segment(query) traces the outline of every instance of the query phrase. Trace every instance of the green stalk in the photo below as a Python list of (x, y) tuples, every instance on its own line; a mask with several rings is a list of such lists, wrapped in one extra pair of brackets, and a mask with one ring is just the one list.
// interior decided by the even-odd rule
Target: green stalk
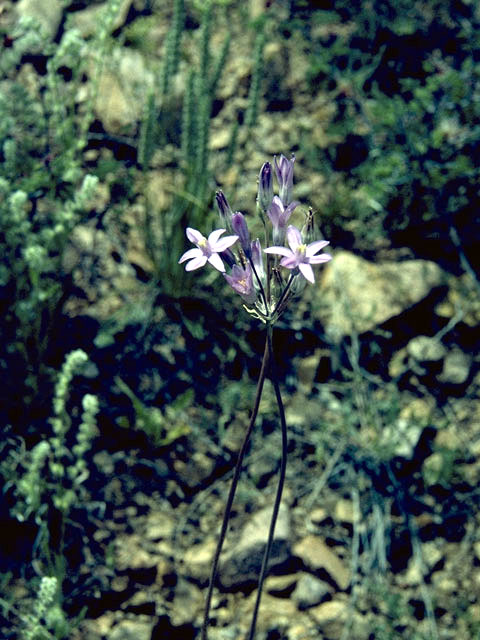
[(219, 537), (212, 565), (209, 585), (205, 605), (204, 616), (201, 633), (201, 640), (208, 640), (208, 631), (209, 615), (215, 580), (217, 573), (219, 560), (226, 535), (232, 507), (247, 447), (257, 416), (271, 351), (269, 344), (269, 339), (267, 335), (261, 369), (258, 380), (254, 406), (248, 427), (240, 450), (234, 471), (234, 474), (228, 496)]
[(267, 324), (267, 334), (268, 356), (270, 363), (270, 370), (271, 378), (275, 393), (280, 417), (282, 441), (282, 453), (279, 479), (272, 514), (267, 542), (263, 557), (261, 570), (258, 585), (256, 599), (249, 632), (247, 640), (253, 640), (255, 632), (256, 625), (262, 594), (264, 581), (268, 571), (268, 561), (270, 556), (273, 540), (276, 522), (278, 517), (285, 480), (286, 475), (287, 455), (288, 440), (287, 439), (287, 427), (283, 403), (278, 382), (274, 358), (272, 341), (273, 325)]

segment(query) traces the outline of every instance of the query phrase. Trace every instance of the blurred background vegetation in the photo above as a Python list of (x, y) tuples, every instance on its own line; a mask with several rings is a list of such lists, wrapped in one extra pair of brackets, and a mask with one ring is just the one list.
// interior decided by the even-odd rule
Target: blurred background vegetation
[[(252, 399), (252, 385), (259, 368), (263, 334), (213, 270), (187, 274), (176, 262), (186, 247), (185, 229), (188, 225), (207, 233), (218, 225), (213, 193), (221, 187), (233, 208), (246, 214), (253, 235), (261, 233), (254, 215), (259, 166), (276, 154), (296, 154), (295, 196), (303, 207), (313, 205), (318, 232), (329, 239), (340, 264), (349, 254), (362, 262), (325, 279), (281, 319), (277, 336), (280, 372), (290, 413), (292, 458), (291, 490), (299, 507), (331, 509), (346, 497), (361, 519), (325, 521), (355, 558), (349, 610), (363, 613), (373, 638), (474, 638), (479, 633), (478, 582), (459, 581), (446, 595), (435, 584), (422, 545), (436, 541), (445, 573), (460, 544), (468, 564), (478, 568), (478, 470), (479, 321), (480, 9), (472, 0), (311, 0), (173, 0), (123, 0), (91, 1), (51, 0), (47, 8), (34, 0), (5, 1), (0, 10), (0, 298), (2, 340), (0, 344), (1, 493), (0, 616), (5, 638), (97, 638), (89, 627), (73, 636), (76, 620), (96, 620), (115, 575), (115, 533), (95, 534), (121, 505), (143, 511), (136, 496), (155, 494), (170, 509), (186, 509), (229, 472)], [(266, 447), (248, 466), (249, 487), (242, 499), (247, 511), (254, 508), (276, 467), (274, 403), (266, 396), (258, 441)], [(357, 314), (368, 292), (355, 284), (353, 273), (364, 270), (366, 281), (378, 282), (370, 320)], [(413, 595), (419, 581), (397, 578), (413, 559), (421, 568), (421, 595)], [(430, 280), (408, 266), (419, 259), (436, 269)], [(323, 631), (325, 637), (351, 638), (352, 612), (339, 633)], [(426, 290), (403, 303), (400, 289), (421, 286)], [(378, 318), (390, 282), (392, 312)], [(369, 581), (379, 568), (383, 572), (378, 594)], [(184, 544), (196, 541), (190, 525)], [(32, 598), (41, 583), (41, 603)], [(56, 584), (41, 582), (45, 576), (55, 576)]]

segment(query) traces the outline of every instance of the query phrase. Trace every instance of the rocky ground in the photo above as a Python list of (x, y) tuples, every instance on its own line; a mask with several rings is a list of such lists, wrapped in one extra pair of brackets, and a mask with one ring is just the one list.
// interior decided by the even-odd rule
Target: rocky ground
[[(258, 623), (258, 639), (378, 640), (399, 638), (467, 640), (480, 637), (480, 541), (479, 528), (480, 382), (478, 282), (471, 273), (452, 275), (439, 260), (434, 262), (379, 240), (366, 261), (360, 247), (343, 246), (332, 237), (332, 261), (325, 267), (320, 281), (279, 324), (275, 342), (289, 430), (289, 457), (286, 489), (275, 536), (271, 575), (267, 578)], [(90, 356), (97, 370), (82, 385), (94, 385), (103, 402), (84, 503), (72, 514), (65, 554), (69, 562), (65, 609), (75, 623), (68, 637), (72, 640), (187, 640), (198, 637), (209, 571), (234, 463), (248, 419), (262, 346), (262, 328), (209, 302), (207, 298), (166, 300), (151, 293), (154, 266), (146, 255), (140, 222), (146, 201), (137, 181), (129, 206), (112, 208), (111, 176), (100, 184), (95, 205), (103, 224), (87, 223), (76, 228), (63, 264), (81, 295), (70, 295), (63, 310), (70, 322), (94, 321), (96, 329)], [(280, 439), (273, 393), (268, 384), (240, 485), (212, 607), (211, 640), (242, 639), (248, 627), (275, 489), (280, 453)], [(221, 168), (221, 154), (227, 146), (226, 125), (246, 99), (250, 66), (245, 51), (250, 35), (238, 32), (237, 51), (218, 90), (226, 106), (213, 120), (211, 142), (217, 182), (253, 212), (257, 168), (275, 153), (290, 151), (305, 134), (321, 146), (331, 143), (322, 124), (329, 121), (329, 107), (321, 95), (310, 100), (302, 83), (303, 50), (294, 43), (270, 43), (265, 50), (272, 84), (283, 70), (274, 67), (279, 55), (288, 55), (289, 65), (281, 84), (293, 99), (287, 113), (265, 111), (259, 118), (258, 137), (234, 166)], [(141, 113), (141, 98), (153, 77), (141, 52), (120, 44), (100, 81), (95, 115), (107, 136), (124, 136), (134, 142)], [(116, 380), (118, 375), (136, 387), (143, 398), (171, 398), (191, 387), (205, 402), (190, 403), (174, 415), (181, 432), (171, 446), (154, 445), (136, 425)], [(167, 206), (174, 173), (167, 148), (147, 175), (146, 189), (160, 207)], [(297, 196), (322, 210), (330, 195), (325, 176), (306, 174), (298, 151)], [(75, 23), (88, 38), (99, 4), (75, 11)], [(12, 585), (19, 608), (27, 610), (32, 596), (27, 579), (17, 576)], [(50, 2), (51, 14), (41, 14), (54, 34), (62, 20), (62, 3)], [(236, 330), (246, 331), (244, 354), (230, 353), (229, 336)], [(121, 31), (139, 2), (124, 1), (117, 28)], [(148, 33), (153, 47), (160, 50), (166, 23)], [(92, 164), (113, 154), (107, 147), (87, 151)], [(16, 9), (34, 13), (35, 3), (21, 0)], [(30, 78), (38, 72), (28, 63), (19, 71)], [(223, 306), (236, 303), (228, 293)]]

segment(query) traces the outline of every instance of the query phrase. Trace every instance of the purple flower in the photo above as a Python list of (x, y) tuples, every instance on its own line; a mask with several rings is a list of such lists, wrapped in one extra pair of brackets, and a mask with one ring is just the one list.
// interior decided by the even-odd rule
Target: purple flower
[(224, 273), (225, 269), (222, 259), (218, 254), (224, 251), (235, 243), (238, 239), (238, 235), (227, 236), (221, 239), (219, 238), (225, 231), (225, 229), (219, 229), (215, 230), (209, 235), (207, 240), (199, 231), (187, 227), (186, 232), (187, 238), (193, 243), (197, 245), (197, 248), (191, 249), (185, 252), (179, 260), (179, 264), (184, 262), (190, 260), (185, 268), (188, 271), (197, 269), (205, 265), (207, 261), (218, 270)]
[(275, 171), (279, 188), (280, 198), (285, 206), (290, 204), (293, 185), (293, 173), (295, 158), (293, 154), (291, 160), (289, 160), (282, 154), (278, 163), (275, 155), (274, 157)]
[(315, 241), (307, 245), (302, 243), (300, 231), (294, 226), (290, 225), (287, 230), (287, 239), (290, 249), (279, 246), (275, 246), (265, 249), (266, 253), (276, 254), (284, 256), (280, 262), (281, 266), (290, 269), (298, 268), (308, 282), (315, 283), (314, 274), (311, 265), (328, 262), (331, 258), (329, 254), (315, 255), (329, 243), (328, 241)]
[(270, 206), (267, 212), (267, 214), (273, 226), (273, 241), (276, 243), (284, 242), (286, 226), (291, 214), (298, 204), (297, 202), (292, 202), (285, 208), (283, 203), (279, 196), (274, 196)]
[(244, 215), (239, 212), (237, 212), (232, 215), (231, 222), (232, 228), (234, 232), (238, 235), (241, 246), (246, 256), (249, 257), (251, 254), (250, 235)]
[(270, 206), (273, 198), (273, 185), (272, 168), (270, 162), (265, 162), (260, 171), (258, 185), (257, 201), (263, 212), (266, 212)]
[(252, 270), (248, 262), (244, 268), (234, 264), (230, 275), (223, 275), (228, 283), (236, 292), (240, 294), (247, 304), (252, 305), (256, 302), (256, 293), (253, 284), (253, 279)]

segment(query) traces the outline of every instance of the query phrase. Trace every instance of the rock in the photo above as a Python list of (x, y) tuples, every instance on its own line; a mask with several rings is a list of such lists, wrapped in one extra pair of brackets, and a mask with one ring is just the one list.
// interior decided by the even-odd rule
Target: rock
[(440, 565), (444, 559), (444, 551), (441, 549), (439, 549), (437, 541), (431, 541), (423, 543), (422, 548), (422, 553), (423, 561), (430, 571), (434, 571), (438, 570)]
[(325, 583), (311, 574), (305, 574), (307, 573), (301, 575), (297, 583), (297, 585), (292, 595), (292, 599), (297, 605), (300, 610), (306, 609), (319, 604), (329, 595), (329, 589)]
[(313, 510), (310, 514), (309, 518), (312, 524), (316, 526), (321, 526), (319, 525), (325, 524), (329, 517), (328, 511), (322, 507), (318, 507)]
[(59, 28), (62, 16), (62, 4), (61, 0), (50, 0), (47, 2), (40, 2), (37, 0), (20, 0), (15, 7), (19, 16), (33, 18), (38, 22), (42, 30), (49, 38), (53, 40)]
[(265, 0), (249, 0), (248, 4), (249, 6), (250, 19), (253, 20), (257, 19), (259, 16), (263, 15), (266, 11), (266, 7)]
[(332, 549), (325, 544), (318, 536), (308, 535), (295, 545), (294, 550), (294, 555), (300, 558), (305, 566), (312, 571), (318, 574), (324, 574), (342, 590), (346, 590), (350, 583), (350, 572)]
[(158, 562), (156, 568), (156, 577), (155, 584), (161, 588), (168, 585), (170, 583), (175, 579), (175, 570), (173, 565), (166, 557), (161, 557)]
[(162, 539), (171, 538), (175, 527), (175, 523), (172, 517), (167, 514), (158, 512), (153, 512), (148, 515), (144, 534), (145, 540), (158, 541)]
[(211, 539), (203, 543), (190, 547), (185, 553), (183, 557), (183, 562), (188, 572), (188, 575), (203, 582), (208, 581), (211, 567), (217, 543), (217, 540)]
[(386, 452), (391, 452), (387, 455), (392, 455), (407, 459), (411, 459), (414, 451), (420, 439), (423, 429), (422, 425), (415, 422), (400, 417), (394, 423), (386, 425), (380, 436), (380, 448)]
[(432, 363), (437, 364), (441, 363), (447, 352), (446, 348), (442, 344), (439, 340), (428, 336), (420, 335), (410, 340), (407, 346), (407, 354), (417, 362), (424, 366)]
[(152, 619), (145, 616), (137, 616), (136, 619), (122, 621), (113, 627), (109, 634), (109, 640), (151, 640), (154, 623)]
[(265, 581), (265, 591), (271, 595), (277, 597), (288, 597), (293, 591), (297, 585), (298, 577), (296, 574), (287, 574), (289, 575), (269, 576)]
[(342, 523), (349, 524), (353, 524), (355, 519), (354, 508), (353, 502), (345, 499), (341, 499), (336, 502), (335, 509), (335, 516), (336, 520)]
[(180, 579), (175, 588), (175, 595), (171, 615), (171, 623), (176, 627), (190, 623), (200, 611), (203, 605), (203, 596), (201, 590), (195, 585), (184, 579)]
[(406, 406), (401, 409), (399, 417), (404, 420), (421, 424), (423, 426), (427, 426), (431, 418), (434, 408), (434, 404), (431, 398), (415, 398), (409, 402)]
[(139, 116), (139, 113), (125, 91), (117, 77), (113, 74), (109, 72), (104, 72), (101, 77), (98, 91), (95, 103), (95, 110), (96, 114), (101, 121), (106, 131), (113, 134), (124, 133), (126, 128), (134, 124)]
[[(291, 622), (298, 617), (298, 611), (294, 603), (287, 599), (281, 598), (275, 598), (267, 593), (263, 593), (261, 600), (258, 616), (256, 638), (264, 637), (270, 637), (274, 638), (283, 637)], [(243, 600), (241, 607), (241, 620), (244, 621), (245, 627), (249, 625), (257, 593), (254, 591), (249, 597)], [(246, 634), (236, 634), (235, 640), (246, 637)]]
[[(247, 524), (242, 532), (239, 543), (235, 547), (233, 551), (228, 554), (220, 565), (218, 580), (223, 589), (232, 590), (237, 589), (249, 584), (255, 584), (258, 580), (263, 556), (268, 536), (272, 507), (268, 507), (255, 514)], [(290, 521), (288, 507), (282, 503), (278, 515), (269, 563), (269, 568), (277, 567), (284, 564), (290, 558)]]
[(399, 577), (399, 583), (406, 588), (409, 588), (417, 586), (421, 584), (423, 580), (422, 570), (416, 558), (410, 558), (407, 569), (402, 576)]
[(136, 533), (131, 535), (119, 535), (116, 539), (115, 543), (116, 559), (116, 568), (120, 571), (127, 573), (133, 580), (137, 580), (143, 584), (151, 584), (156, 580), (157, 571), (158, 557), (143, 548), (143, 539)]
[(458, 349), (455, 349), (447, 353), (444, 363), (443, 370), (438, 378), (441, 383), (452, 385), (461, 385), (465, 384), (470, 375), (471, 359), (469, 355)]
[(130, 51), (124, 48), (113, 53), (112, 57), (115, 64), (115, 73), (107, 69), (101, 74), (95, 103), (95, 113), (101, 121), (106, 131), (114, 135), (129, 133), (133, 133), (138, 122), (142, 119), (147, 89), (153, 82), (153, 76), (151, 72), (147, 71), (143, 57), (138, 51)]
[[(93, 36), (97, 31), (100, 25), (103, 21), (103, 15), (107, 6), (106, 2), (99, 5), (94, 4), (71, 14), (72, 25), (81, 32), (82, 37), (87, 38)], [(124, 24), (130, 8), (132, 0), (123, 0), (120, 4), (117, 14), (111, 25), (111, 31), (116, 30)]]
[(363, 333), (371, 330), (403, 312), (426, 298), (433, 288), (440, 286), (443, 282), (443, 272), (435, 263), (422, 260), (412, 260), (399, 263), (387, 262), (374, 264), (345, 251), (335, 253), (333, 260), (323, 269), (322, 288), (322, 295), (318, 297), (318, 306), (314, 313), (324, 324), (329, 335), (338, 340), (342, 337), (354, 333)]
[(434, 452), (423, 461), (423, 476), (424, 480), (427, 485), (433, 485), (438, 483), (442, 483), (442, 479), (448, 479), (450, 472), (449, 466), (444, 456), (441, 452)]
[(401, 410), (398, 418), (384, 427), (379, 435), (378, 445), (381, 452), (385, 459), (389, 459), (394, 456), (406, 459), (411, 459), (423, 433), (426, 428), (428, 433), (431, 418), (434, 407), (432, 402), (427, 398), (418, 398), (413, 400)]
[(210, 136), (209, 145), (210, 150), (216, 151), (227, 148), (231, 141), (231, 132), (227, 127), (223, 127), (218, 130), (211, 133), (213, 134)]
[[(435, 446), (440, 449), (445, 449), (449, 451), (455, 451), (462, 448), (463, 444), (458, 432), (456, 425), (452, 424), (438, 431), (435, 438)], [(472, 454), (476, 456), (480, 454), (480, 450), (477, 452), (470, 448)]]
[(314, 618), (324, 637), (333, 640), (341, 637), (348, 614), (348, 606), (345, 602), (337, 600), (333, 600), (309, 609), (309, 614)]
[(474, 543), (474, 548), (475, 556), (478, 561), (480, 561), (480, 540)]
[(299, 381), (308, 389), (312, 387), (321, 358), (324, 353), (322, 349), (317, 349), (313, 354), (299, 360), (297, 366), (297, 376)]

